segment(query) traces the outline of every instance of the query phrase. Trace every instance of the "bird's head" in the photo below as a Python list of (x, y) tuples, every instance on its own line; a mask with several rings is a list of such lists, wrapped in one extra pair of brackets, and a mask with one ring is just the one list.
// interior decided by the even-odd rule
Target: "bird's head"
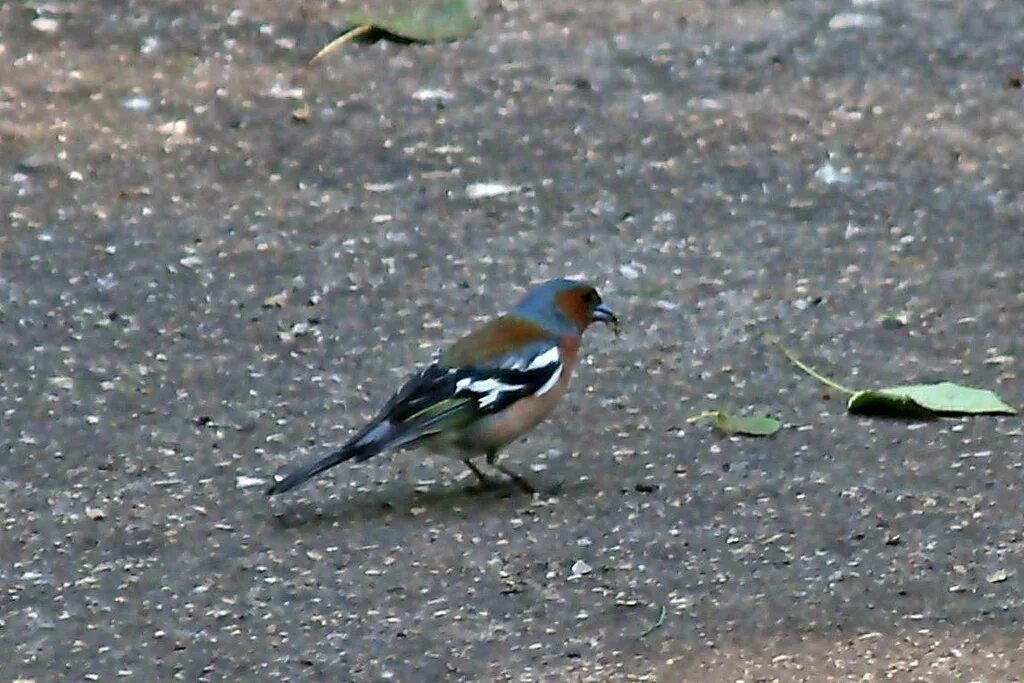
[(544, 283), (531, 290), (513, 310), (512, 314), (536, 322), (556, 335), (581, 334), (593, 323), (598, 322), (612, 325), (616, 335), (619, 330), (618, 318), (611, 309), (604, 304), (601, 297), (593, 286), (586, 282), (564, 279), (555, 279)]

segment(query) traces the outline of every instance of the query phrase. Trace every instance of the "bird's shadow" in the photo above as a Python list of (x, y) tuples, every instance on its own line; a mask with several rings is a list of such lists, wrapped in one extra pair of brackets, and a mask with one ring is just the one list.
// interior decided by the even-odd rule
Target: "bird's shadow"
[[(501, 506), (525, 507), (533, 503), (534, 498), (513, 481), (495, 480), (485, 486), (456, 484), (424, 490), (411, 484), (397, 483), (373, 493), (357, 493), (350, 497), (319, 503), (307, 499), (285, 504), (273, 517), (273, 525), (281, 529), (313, 528), (332, 525), (342, 521), (350, 523), (420, 517), (433, 522), (454, 516), (466, 517), (485, 510)], [(577, 494), (592, 489), (591, 481), (576, 480), (538, 487), (539, 497), (561, 496)]]

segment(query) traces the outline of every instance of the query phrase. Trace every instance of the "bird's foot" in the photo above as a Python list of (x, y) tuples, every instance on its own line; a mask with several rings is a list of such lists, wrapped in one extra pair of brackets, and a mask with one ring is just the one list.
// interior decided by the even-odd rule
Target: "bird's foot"
[(538, 489), (535, 487), (521, 475), (511, 470), (499, 463), (493, 463), (494, 468), (506, 475), (526, 493), (532, 495), (538, 493)]
[(497, 483), (488, 477), (475, 465), (470, 460), (465, 460), (464, 463), (473, 473), (476, 476), (480, 490), (487, 490), (493, 488)]

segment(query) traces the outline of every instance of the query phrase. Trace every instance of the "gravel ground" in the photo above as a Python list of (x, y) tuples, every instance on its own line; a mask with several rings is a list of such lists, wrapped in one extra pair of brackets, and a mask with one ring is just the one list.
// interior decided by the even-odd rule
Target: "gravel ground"
[[(477, 33), (451, 46), (350, 45), (312, 72), (302, 64), (341, 28), (334, 2), (30, 1), (0, 3), (0, 403), (6, 456), (0, 462), (0, 677), (4, 680), (702, 681), (735, 680), (1021, 680), (1024, 438), (1017, 416), (919, 423), (847, 417), (842, 399), (796, 371), (759, 336), (768, 331), (841, 380), (861, 387), (947, 378), (993, 389), (1022, 405), (1024, 216), (1024, 5), (1016, 0), (705, 0), (489, 2)], [(281, 467), (341, 441), (432, 351), (516, 300), (530, 283), (564, 274), (590, 277), (625, 320), (624, 335), (590, 332), (587, 357), (557, 418), (508, 450), (509, 463), (562, 491), (530, 499), (511, 487), (474, 492), (457, 463), (403, 454), (333, 471), (295, 493), (268, 502), (261, 489)], [(769, 440), (725, 438), (686, 417), (717, 407), (778, 414), (788, 427)], [(475, 183), (499, 183), (504, 195), (472, 197)], [(888, 311), (903, 312), (906, 325), (881, 325)]]

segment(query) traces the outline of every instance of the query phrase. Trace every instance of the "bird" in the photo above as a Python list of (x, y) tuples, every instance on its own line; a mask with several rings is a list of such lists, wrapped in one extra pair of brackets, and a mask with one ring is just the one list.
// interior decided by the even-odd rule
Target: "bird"
[(552, 279), (531, 289), (514, 308), (459, 339), (425, 368), (411, 376), (372, 419), (340, 447), (315, 460), (295, 467), (265, 490), (268, 496), (283, 493), (346, 461), (362, 462), (385, 452), (421, 447), (462, 460), (484, 487), (493, 483), (472, 460), (483, 456), (488, 465), (501, 472), (529, 494), (537, 491), (526, 479), (499, 461), (500, 450), (543, 421), (553, 410), (565, 391), (578, 361), (583, 334), (592, 323), (605, 323), (619, 334), (619, 320), (590, 283), (571, 279)]

